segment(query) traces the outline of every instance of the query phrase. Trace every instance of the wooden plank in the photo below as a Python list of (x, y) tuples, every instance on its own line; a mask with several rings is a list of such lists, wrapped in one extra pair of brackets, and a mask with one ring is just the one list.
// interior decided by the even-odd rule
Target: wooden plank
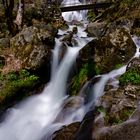
[(60, 7), (62, 12), (74, 11), (81, 10), (85, 10), (97, 8), (95, 9), (102, 9), (110, 7), (112, 4), (113, 3), (95, 3), (97, 4), (92, 4), (80, 5), (70, 6)]

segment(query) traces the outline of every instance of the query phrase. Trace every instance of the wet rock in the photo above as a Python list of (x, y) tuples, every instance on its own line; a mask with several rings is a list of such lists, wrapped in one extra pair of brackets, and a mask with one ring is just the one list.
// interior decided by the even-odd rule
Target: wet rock
[(55, 138), (52, 139), (55, 140), (74, 140), (74, 137), (80, 125), (80, 123), (79, 122), (73, 123), (67, 126), (65, 126), (60, 130), (54, 133), (56, 134)]
[(77, 27), (73, 27), (72, 32), (74, 33), (72, 34), (77, 34), (78, 30)]
[(103, 36), (105, 32), (104, 28), (106, 27), (107, 23), (105, 22), (101, 22), (95, 21), (97, 22), (92, 22), (88, 24), (86, 31), (87, 31), (89, 36), (98, 37), (99, 37)]
[(138, 69), (139, 72), (140, 68), (140, 58), (135, 58), (131, 60), (128, 64), (126, 69), (127, 71), (134, 68)]
[(95, 118), (94, 119), (95, 115), (95, 110), (91, 110), (93, 111), (90, 111), (87, 113), (82, 121), (82, 122), (78, 130), (78, 131), (75, 136), (74, 140), (83, 140), (87, 139), (88, 140), (92, 140), (92, 134), (93, 122)]
[(69, 46), (72, 46), (72, 44), (73, 32), (71, 31), (69, 31), (67, 35), (65, 35), (63, 39), (61, 41), (65, 43)]
[(73, 96), (71, 97), (65, 101), (62, 109), (55, 120), (55, 122), (62, 122), (66, 120), (67, 118), (68, 117), (77, 110), (84, 104), (84, 100), (83, 97), (77, 96)]
[(79, 122), (73, 123), (67, 126), (65, 126), (60, 130), (55, 133), (56, 135), (54, 139), (52, 140), (87, 140), (85, 139), (90, 140), (92, 140), (92, 125), (94, 118), (94, 111), (91, 111), (87, 113), (83, 119), (83, 120), (80, 124)]
[(73, 46), (73, 44), (77, 44), (76, 40), (73, 38), (75, 33), (76, 35), (78, 31), (77, 27), (73, 27), (72, 30), (73, 31), (67, 31), (67, 32), (61, 40), (65, 45), (65, 43), (69, 46)]

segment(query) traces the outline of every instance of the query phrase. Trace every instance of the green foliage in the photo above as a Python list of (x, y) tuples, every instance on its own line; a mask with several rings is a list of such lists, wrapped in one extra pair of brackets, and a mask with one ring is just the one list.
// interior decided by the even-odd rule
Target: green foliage
[(87, 15), (87, 19), (90, 21), (93, 21), (95, 17), (94, 11), (93, 10), (89, 10)]
[(116, 64), (115, 67), (115, 69), (118, 69), (122, 67), (124, 65), (122, 64)]
[(110, 124), (111, 125), (120, 124), (127, 120), (132, 114), (134, 111), (134, 109), (132, 108), (126, 108), (122, 110), (121, 111), (116, 113), (116, 115), (110, 116), (112, 114), (109, 114), (107, 110), (101, 106), (100, 105), (97, 109), (97, 112), (102, 113), (103, 113), (104, 117), (104, 120), (106, 125)]
[(95, 70), (96, 74), (97, 75), (101, 74), (101, 69), (99, 67), (95, 66)]
[(0, 104), (4, 104), (2, 103), (7, 102), (12, 98), (16, 98), (16, 96), (25, 96), (25, 91), (28, 91), (34, 87), (39, 81), (39, 77), (31, 74), (26, 70), (25, 71), (24, 69), (19, 72), (11, 72), (6, 75), (0, 74), (0, 85), (1, 83), (0, 90)]
[(30, 76), (30, 73), (26, 70), (24, 69), (20, 71), (20, 77), (23, 78)]
[(119, 80), (121, 85), (125, 85), (129, 83), (132, 84), (136, 85), (139, 84), (140, 84), (140, 72), (136, 69), (132, 68), (134, 69), (131, 69), (127, 71), (126, 72), (126, 73), (121, 76), (120, 76)]
[(75, 95), (79, 92), (81, 88), (85, 83), (87, 80), (88, 79), (89, 79), (96, 75), (100, 74), (100, 72), (101, 72), (99, 68), (94, 65), (93, 61), (89, 60), (88, 63), (84, 64), (82, 68), (80, 69), (79, 73), (75, 75), (72, 79), (71, 86), (70, 84), (71, 88), (71, 95)]
[(87, 70), (88, 65), (86, 63), (80, 71), (79, 74), (78, 74), (75, 76), (74, 77), (72, 80), (72, 89), (73, 93), (71, 94), (76, 95), (77, 94), (81, 87), (86, 81), (87, 80), (88, 68)]
[(7, 76), (7, 78), (10, 82), (13, 81), (17, 80), (18, 79), (18, 75), (16, 73), (12, 72), (10, 72)]
[(101, 106), (100, 105), (97, 109), (97, 111), (104, 114), (104, 118), (106, 125), (108, 123), (109, 119), (109, 115), (105, 109)]
[(101, 106), (100, 105), (97, 109), (98, 112), (103, 113), (104, 113), (105, 116), (106, 112), (105, 109)]
[(135, 110), (131, 108), (127, 108), (123, 110), (119, 113), (119, 116), (118, 115), (115, 116), (118, 116), (118, 117), (114, 118), (112, 124), (120, 124), (127, 120), (132, 114), (134, 111)]
[(132, 6), (132, 4), (133, 4), (135, 0), (122, 0), (121, 2), (121, 6)]

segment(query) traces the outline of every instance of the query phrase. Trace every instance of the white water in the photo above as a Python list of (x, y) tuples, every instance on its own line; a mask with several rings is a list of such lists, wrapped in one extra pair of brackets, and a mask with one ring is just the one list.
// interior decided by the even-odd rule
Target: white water
[[(11, 109), (6, 119), (0, 126), (0, 139), (3, 140), (39, 140), (42, 136), (42, 131), (47, 127), (49, 128), (52, 123), (55, 119), (58, 113), (60, 112), (63, 101), (67, 96), (65, 94), (67, 77), (71, 67), (73, 64), (79, 51), (82, 47), (86, 45), (87, 41), (81, 40), (82, 39), (77, 39), (78, 45), (72, 48), (70, 47), (67, 48), (67, 51), (62, 61), (59, 66), (57, 60), (58, 56), (58, 53), (59, 49), (55, 50), (54, 51), (53, 69), (52, 70), (53, 74), (53, 78), (44, 90), (42, 94), (40, 95), (31, 97), (26, 100), (19, 105)], [(59, 42), (58, 45), (60, 45)], [(47, 128), (46, 131), (47, 133)]]
[(135, 43), (137, 47), (136, 50), (135, 56), (133, 57), (140, 57), (140, 38), (136, 36), (135, 37), (134, 35), (133, 40)]
[[(85, 114), (93, 105), (98, 104), (98, 100), (104, 93), (104, 89), (105, 85), (110, 78), (114, 78), (119, 75), (124, 74), (126, 66), (101, 76), (100, 80), (92, 87), (88, 102), (84, 105), (84, 97), (79, 97), (80, 101), (80, 105), (77, 107), (68, 108), (64, 113), (63, 108), (65, 103), (72, 99), (68, 97), (65, 93), (66, 93), (66, 83), (69, 72), (77, 56), (80, 49), (88, 43), (91, 39), (87, 38), (86, 39), (87, 35), (84, 31), (85, 27), (78, 27), (78, 32), (75, 38), (79, 44), (73, 48), (67, 47), (67, 51), (60, 63), (59, 60), (59, 52), (61, 48), (61, 42), (56, 38), (56, 45), (53, 51), (52, 68), (51, 76), (51, 80), (40, 95), (30, 97), (18, 105), (9, 110), (4, 122), (0, 124), (0, 140), (39, 140), (43, 137), (45, 137), (45, 140), (51, 140), (53, 136), (52, 134), (62, 126), (74, 122), (82, 120)], [(64, 118), (60, 121), (56, 119), (60, 113), (64, 114)], [(72, 19), (76, 18), (79, 20), (83, 19), (76, 13), (70, 13), (76, 15)], [(63, 34), (67, 32), (59, 31), (59, 34)], [(139, 56), (139, 52), (137, 48), (137, 52), (136, 56)], [(134, 39), (138, 47), (137, 39)], [(72, 26), (70, 26), (69, 30), (72, 30)], [(85, 90), (81, 90), (82, 93)], [(67, 16), (66, 14), (62, 16)]]
[[(82, 20), (86, 21), (86, 18), (87, 10), (81, 10), (79, 11), (65, 12), (62, 13), (62, 15), (67, 22), (69, 22), (82, 21)], [(67, 6), (71, 5), (69, 6), (74, 5), (82, 5), (81, 1), (80, 3), (79, 0), (64, 0), (61, 5), (63, 6)]]

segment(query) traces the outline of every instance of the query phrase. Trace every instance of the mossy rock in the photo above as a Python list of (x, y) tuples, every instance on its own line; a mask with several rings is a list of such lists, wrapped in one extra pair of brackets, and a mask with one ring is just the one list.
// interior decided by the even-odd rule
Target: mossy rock
[(92, 63), (87, 63), (82, 66), (77, 74), (73, 77), (69, 86), (70, 90), (70, 94), (73, 95), (77, 95), (80, 91), (80, 90), (86, 82), (92, 78), (96, 75), (98, 71), (97, 72), (94, 66), (94, 63), (90, 62)]
[(131, 60), (127, 66), (126, 71), (124, 74), (120, 76), (119, 81), (120, 81), (120, 85), (129, 85), (127, 84), (135, 85), (139, 85), (140, 83), (140, 59), (139, 58), (135, 58)]
[(33, 90), (34, 87), (38, 84), (39, 84), (39, 77), (35, 75), (31, 74), (26, 70), (22, 69), (24, 70), (22, 70), (18, 72), (11, 72), (5, 75), (1, 73), (0, 76), (0, 108), (2, 108), (8, 105), (9, 105), (14, 101), (18, 100), (18, 98), (22, 98), (28, 95), (29, 91)]
[(128, 85), (126, 84), (139, 85), (140, 83), (140, 72), (138, 68), (134, 68), (132, 69), (131, 69), (125, 72), (125, 74), (124, 74), (121, 76), (120, 76), (119, 80), (121, 85)]
[[(51, 56), (51, 49), (52, 49), (55, 42), (55, 38), (54, 37), (53, 32), (51, 32), (48, 28), (47, 30), (45, 26), (44, 28), (39, 28), (31, 26), (32, 27), (23, 28), (23, 30), (18, 34), (10, 40), (10, 45), (11, 53), (22, 62), (21, 65), (22, 65), (21, 67), (28, 69), (35, 70), (39, 69), (42, 65), (46, 64), (46, 61), (49, 61)], [(52, 28), (51, 30), (53, 30)]]

